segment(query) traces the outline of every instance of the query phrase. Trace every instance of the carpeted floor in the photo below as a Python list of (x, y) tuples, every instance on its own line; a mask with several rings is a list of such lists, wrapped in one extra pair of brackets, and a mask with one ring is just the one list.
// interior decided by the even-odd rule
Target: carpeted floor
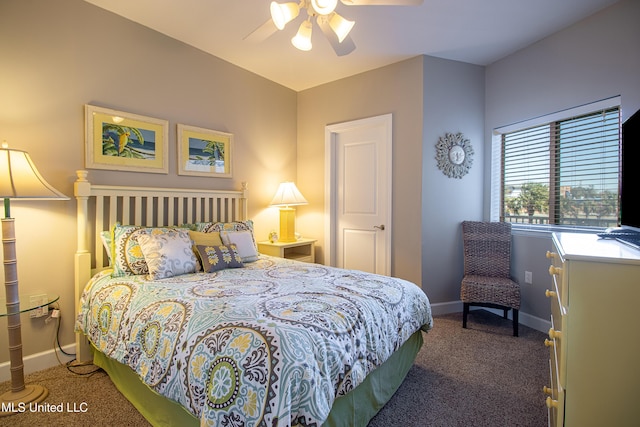
[[(424, 336), (425, 343), (406, 379), (393, 397), (370, 423), (368, 427), (415, 426), (517, 426), (542, 427), (547, 425), (547, 415), (542, 388), (548, 381), (548, 352), (543, 344), (545, 334), (520, 325), (520, 337), (512, 337), (511, 322), (483, 310), (471, 312), (467, 330), (461, 328), (461, 313), (439, 316), (434, 319), (434, 329)], [(117, 390), (103, 371), (87, 376), (79, 376), (69, 372), (65, 367), (59, 366), (28, 375), (25, 382), (43, 385), (49, 389), (49, 412), (25, 412), (0, 418), (0, 426), (149, 426), (147, 422)], [(0, 383), (0, 394), (9, 390), (9, 382)], [(75, 370), (89, 371), (95, 368), (88, 366)], [(63, 412), (51, 412), (54, 406)]]
[(470, 312), (467, 330), (462, 328), (462, 313), (434, 317), (434, 328), (425, 337), (425, 343), (400, 389), (370, 423), (368, 427), (407, 426), (490, 426), (494, 427), (509, 426), (547, 427), (547, 412), (542, 389), (549, 381), (548, 349), (543, 345), (545, 334), (527, 327), (520, 325), (518, 337), (512, 337), (512, 322), (482, 309)]

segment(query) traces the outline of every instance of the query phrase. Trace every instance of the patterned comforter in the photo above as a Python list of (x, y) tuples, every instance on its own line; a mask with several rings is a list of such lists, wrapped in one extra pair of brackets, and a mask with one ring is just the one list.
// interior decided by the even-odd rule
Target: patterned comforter
[(259, 260), (243, 268), (223, 270), (215, 273), (199, 273), (152, 281), (143, 276), (111, 277), (108, 270), (95, 276), (88, 284), (82, 297), (76, 328), (86, 334), (96, 348), (110, 357), (132, 368), (147, 385), (160, 394), (180, 403), (202, 421), (202, 425), (220, 426), (253, 425), (320, 425), (327, 417), (335, 398), (355, 388), (367, 374), (381, 364), (417, 330), (428, 330), (432, 324), (430, 303), (422, 290), (413, 284), (400, 279), (262, 256)]

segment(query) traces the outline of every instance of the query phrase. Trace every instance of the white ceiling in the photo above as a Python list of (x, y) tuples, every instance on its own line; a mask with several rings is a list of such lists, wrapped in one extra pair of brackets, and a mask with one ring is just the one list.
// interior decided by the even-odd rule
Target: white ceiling
[(349, 6), (339, 3), (336, 9), (344, 18), (356, 21), (351, 36), (356, 45), (355, 51), (345, 56), (337, 56), (315, 22), (312, 37), (313, 49), (308, 52), (299, 51), (291, 45), (290, 41), (306, 14), (302, 11), (296, 20), (261, 43), (251, 43), (243, 39), (268, 19), (270, 0), (84, 0), (167, 35), (294, 90), (298, 91), (423, 54), (480, 65), (487, 65), (578, 21), (614, 3), (619, 0), (425, 0), (421, 6)]

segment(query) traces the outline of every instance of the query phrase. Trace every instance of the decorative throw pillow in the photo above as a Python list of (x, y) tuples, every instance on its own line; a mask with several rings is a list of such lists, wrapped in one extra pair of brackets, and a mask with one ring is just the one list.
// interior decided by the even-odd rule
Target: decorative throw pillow
[(118, 223), (113, 226), (111, 233), (111, 250), (112, 254), (111, 257), (113, 265), (113, 276), (136, 275), (148, 273), (144, 257), (136, 240), (131, 240), (131, 235), (135, 232), (144, 228), (140, 226), (124, 225)]
[(197, 245), (196, 248), (202, 262), (203, 270), (209, 273), (228, 268), (238, 268), (243, 267), (242, 259), (238, 253), (236, 245), (230, 244), (232, 245), (220, 245), (216, 246), (204, 245)]
[(143, 275), (148, 274), (148, 267), (138, 241), (138, 236), (145, 234), (152, 234), (156, 235), (171, 232), (182, 229), (171, 227), (147, 227), (131, 225), (122, 225), (117, 222), (112, 229), (112, 244), (111, 242), (113, 271), (112, 276), (137, 275)]
[(189, 235), (196, 245), (219, 246), (223, 244), (219, 232), (210, 232), (208, 233), (189, 230)]
[(237, 246), (238, 252), (243, 262), (252, 262), (258, 260), (258, 253), (254, 241), (252, 232), (248, 231), (221, 231), (220, 234), (222, 240), (225, 245), (229, 245), (233, 244)]
[(142, 233), (136, 237), (137, 239), (148, 268), (150, 279), (159, 279), (171, 277), (189, 273), (194, 273), (196, 270), (196, 259), (192, 249), (192, 242), (186, 230), (173, 230), (165, 233), (151, 234)]
[(205, 269), (203, 261), (200, 254), (197, 249), (197, 245), (214, 246), (218, 246), (223, 245), (219, 232), (212, 232), (208, 233), (189, 230), (189, 235), (193, 242), (193, 251), (196, 257), (198, 263), (197, 270)]
[(244, 221), (224, 222), (217, 222), (195, 223), (195, 231), (205, 232), (206, 233), (228, 231), (249, 231), (251, 234), (253, 242), (257, 250), (257, 245), (255, 239), (253, 235), (254, 227), (252, 220), (248, 220)]

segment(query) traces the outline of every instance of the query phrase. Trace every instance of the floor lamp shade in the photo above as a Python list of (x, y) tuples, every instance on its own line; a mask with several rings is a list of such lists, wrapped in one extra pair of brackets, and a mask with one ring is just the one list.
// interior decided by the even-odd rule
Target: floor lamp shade
[(38, 385), (25, 385), (24, 378), (20, 316), (20, 307), (17, 270), (15, 227), (14, 220), (10, 214), (10, 200), (34, 200), (45, 199), (68, 200), (69, 198), (52, 187), (39, 173), (27, 152), (10, 149), (4, 146), (0, 150), (0, 198), (4, 199), (5, 216), (2, 220), (2, 241), (3, 249), (6, 303), (10, 359), (11, 389), (0, 396), (1, 408), (0, 416), (9, 415), (25, 407), (21, 405), (43, 401), (48, 395), (48, 389)]
[(54, 188), (41, 176), (32, 160), (27, 152), (3, 147), (0, 150), (0, 198), (9, 199), (24, 199), (29, 200), (48, 199), (69, 200), (69, 198)]
[(280, 184), (270, 206), (276, 206), (280, 207), (280, 230), (279, 241), (284, 242), (292, 242), (296, 241), (295, 232), (295, 209), (290, 206), (304, 205), (309, 203), (307, 201), (297, 188), (293, 182), (284, 182)]

